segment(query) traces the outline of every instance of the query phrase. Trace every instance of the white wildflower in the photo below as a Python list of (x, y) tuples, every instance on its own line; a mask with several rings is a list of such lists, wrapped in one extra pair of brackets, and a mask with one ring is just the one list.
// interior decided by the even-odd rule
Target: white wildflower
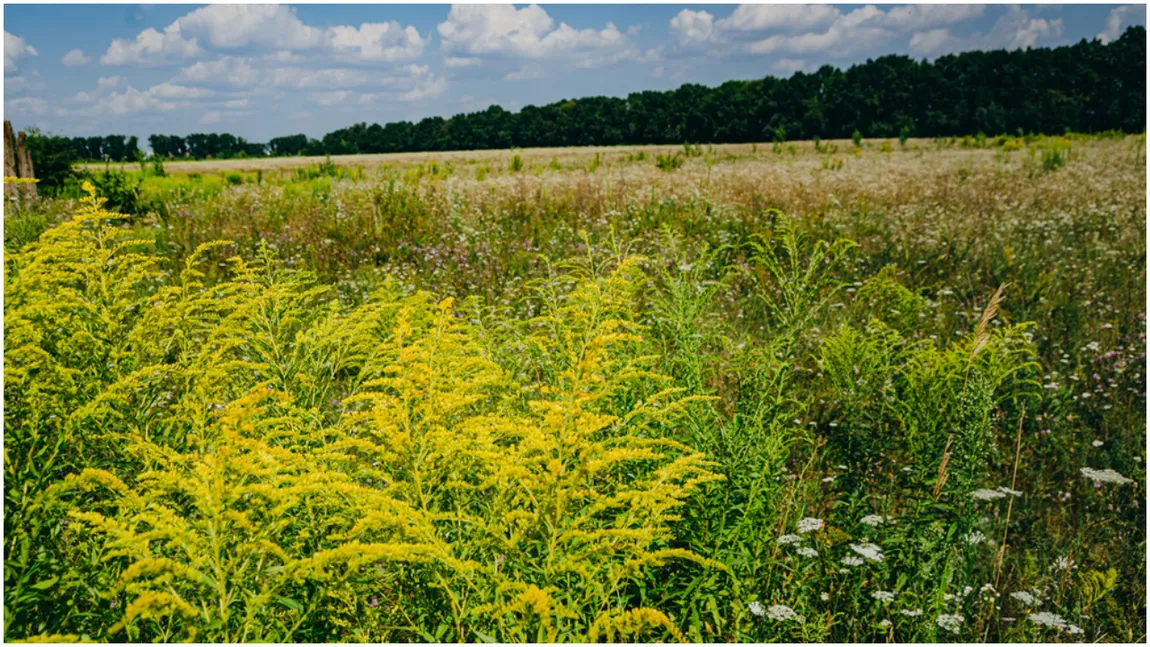
[(884, 619), (878, 624), (883, 627), (889, 627), (893, 624), (892, 623), (889, 619)]
[(923, 610), (920, 608), (911, 610), (909, 609), (904, 609), (899, 612), (908, 617), (915, 617), (919, 616), (923, 614)]
[(964, 622), (963, 616), (956, 614), (941, 614), (936, 619), (936, 624), (941, 628), (954, 633), (959, 633), (960, 629), (960, 625)]
[(1096, 440), (1092, 441), (1092, 446), (1095, 447), (1100, 447), (1104, 445), (1103, 441), (1099, 440)]
[(824, 520), (808, 517), (799, 521), (797, 525), (797, 529), (800, 534), (805, 534), (819, 530), (824, 527)]
[(748, 609), (750, 613), (754, 615), (759, 617), (763, 616), (765, 612), (763, 607), (760, 602), (754, 601), (748, 604)]
[(1065, 621), (1060, 615), (1049, 612), (1039, 612), (1029, 615), (1030, 621), (1041, 626), (1053, 627), (1061, 629), (1066, 625)]
[(872, 527), (876, 527), (882, 524), (884, 520), (883, 515), (872, 514), (866, 516), (861, 519), (861, 523), (865, 524)]
[(829, 601), (830, 597), (829, 593), (828, 592), (824, 592), (820, 594), (820, 599), (823, 601)]
[(1021, 491), (1015, 490), (1005, 486), (998, 486), (997, 491), (1017, 497), (1023, 494)]
[(1060, 556), (1051, 563), (1051, 569), (1055, 571), (1065, 571), (1071, 568), (1076, 568), (1073, 559), (1067, 556)]
[(818, 551), (812, 547), (805, 547), (801, 547), (797, 550), (798, 554), (804, 557), (818, 557)]
[(860, 544), (850, 544), (851, 549), (866, 559), (875, 562), (879, 562), (883, 561), (883, 557), (880, 546), (867, 542)]
[(895, 593), (888, 591), (872, 591), (872, 597), (876, 599), (883, 602), (892, 602), (895, 598)]
[(862, 559), (853, 555), (849, 555), (843, 558), (842, 563), (848, 566), (858, 566), (864, 563)]
[(977, 545), (982, 543), (986, 541), (986, 537), (981, 531), (975, 530), (965, 536), (966, 543), (970, 545)]
[(1031, 606), (1034, 604), (1035, 600), (1034, 596), (1025, 591), (1011, 592), (1010, 597), (1018, 601), (1027, 606)]
[(1004, 498), (1006, 494), (997, 490), (983, 488), (972, 492), (970, 496), (975, 499), (983, 501), (989, 501)]
[(788, 534), (780, 537), (775, 541), (779, 544), (792, 544), (800, 542), (804, 539), (801, 536), (793, 534)]
[(778, 621), (795, 620), (802, 622), (802, 616), (798, 615), (793, 609), (784, 605), (772, 605), (767, 611), (767, 616), (772, 619)]
[(1083, 467), (1080, 471), (1084, 477), (1088, 478), (1098, 483), (1107, 483), (1124, 484), (1131, 483), (1134, 481), (1126, 477), (1111, 469), (1097, 470), (1087, 467)]
[(1085, 633), (1083, 629), (1075, 625), (1067, 625), (1066, 630), (1071, 634), (1076, 635)]

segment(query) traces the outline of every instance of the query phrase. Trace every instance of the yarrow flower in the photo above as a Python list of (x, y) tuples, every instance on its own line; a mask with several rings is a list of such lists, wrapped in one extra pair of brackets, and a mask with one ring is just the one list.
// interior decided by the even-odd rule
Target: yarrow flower
[(883, 602), (892, 602), (895, 598), (895, 593), (888, 591), (872, 591), (872, 597), (876, 599)]
[(748, 604), (748, 609), (750, 613), (754, 615), (759, 617), (763, 616), (765, 612), (763, 607), (759, 601), (753, 601)]
[(916, 617), (922, 615), (923, 611), (920, 607), (919, 609), (912, 609), (914, 610), (904, 609), (899, 612), (908, 617)]
[(883, 627), (889, 627), (893, 624), (892, 623), (889, 619), (884, 619), (878, 624)]
[(1039, 612), (1029, 615), (1030, 621), (1038, 625), (1057, 628), (1061, 629), (1065, 627), (1067, 623), (1060, 615), (1049, 612)]
[(1025, 591), (1011, 592), (1010, 597), (1028, 606), (1034, 605), (1035, 599), (1033, 595)]
[(807, 517), (799, 521), (797, 525), (797, 529), (799, 533), (804, 534), (820, 530), (824, 525), (824, 521), (820, 519)]
[(792, 609), (784, 605), (773, 605), (766, 612), (768, 617), (777, 621), (795, 620), (802, 622), (803, 618)]
[(941, 628), (954, 633), (960, 633), (960, 626), (964, 621), (963, 616), (956, 614), (941, 614), (936, 619), (936, 624)]
[(997, 490), (983, 488), (978, 490), (973, 491), (970, 495), (973, 499), (984, 501), (989, 501), (1004, 498), (1006, 494)]
[(879, 562), (883, 561), (883, 557), (880, 546), (867, 542), (860, 544), (850, 544), (851, 549), (866, 559), (875, 562)]
[(797, 543), (802, 541), (803, 539), (801, 536), (793, 534), (788, 534), (780, 537), (775, 541), (779, 544), (784, 544), (784, 545)]
[(1112, 469), (1098, 470), (1088, 467), (1084, 467), (1080, 469), (1083, 476), (1092, 480), (1097, 483), (1112, 483), (1121, 485), (1134, 482), (1133, 480), (1124, 476)]
[(814, 548), (808, 547), (801, 547), (797, 549), (798, 554), (804, 557), (818, 557), (818, 552)]
[(977, 545), (982, 543), (986, 541), (986, 537), (981, 531), (975, 530), (965, 536), (966, 543), (970, 545)]
[(865, 516), (861, 519), (861, 523), (865, 524), (872, 527), (876, 527), (880, 525), (884, 522), (884, 518), (882, 515), (873, 514)]
[(853, 555), (849, 555), (843, 558), (842, 563), (848, 566), (858, 566), (863, 564), (864, 562), (862, 559)]
[(1021, 491), (1015, 490), (1005, 486), (998, 486), (997, 491), (1017, 497), (1023, 494)]

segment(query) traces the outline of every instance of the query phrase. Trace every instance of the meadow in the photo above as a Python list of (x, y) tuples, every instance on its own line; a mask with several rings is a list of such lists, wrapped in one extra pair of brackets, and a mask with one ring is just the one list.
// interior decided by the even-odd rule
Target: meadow
[(56, 198), (6, 204), (4, 329), (5, 639), (137, 641), (1132, 642), (1146, 641), (1146, 135), (1071, 135), (518, 150), (99, 166)]

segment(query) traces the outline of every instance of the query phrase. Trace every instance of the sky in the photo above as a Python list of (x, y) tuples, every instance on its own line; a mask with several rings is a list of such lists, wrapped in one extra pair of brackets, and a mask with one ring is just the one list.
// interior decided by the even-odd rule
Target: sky
[(844, 67), (892, 52), (927, 59), (970, 49), (1010, 49), (1071, 44), (1083, 39), (1116, 39), (1127, 26), (1146, 23), (1146, 6), (1096, 5), (253, 5), (4, 5), (4, 115), (17, 129), (35, 125), (48, 132), (70, 136), (109, 134), (137, 135), (143, 143), (153, 133), (229, 132), (262, 143), (275, 136), (302, 133), (315, 137), (356, 122), (381, 123), (478, 111), (495, 104), (510, 110), (584, 96), (625, 96), (632, 91), (673, 89), (685, 83), (716, 85), (728, 80), (790, 75), (829, 64)]

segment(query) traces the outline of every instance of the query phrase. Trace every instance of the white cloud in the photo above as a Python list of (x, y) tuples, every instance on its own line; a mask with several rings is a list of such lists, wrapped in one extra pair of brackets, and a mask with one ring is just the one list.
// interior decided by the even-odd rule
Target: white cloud
[(520, 9), (507, 5), (453, 5), (446, 20), (436, 27), (447, 51), (461, 51), (474, 55), (499, 55), (511, 57), (535, 59), (552, 58), (579, 58), (591, 53), (632, 48), (630, 39), (610, 22), (602, 29), (575, 29), (565, 23), (555, 26), (555, 22), (542, 7), (533, 5)]
[(349, 54), (366, 61), (392, 62), (417, 59), (428, 41), (423, 39), (415, 28), (411, 26), (405, 28), (396, 21), (383, 23), (364, 23), (358, 28), (347, 26), (334, 27), (328, 30), (332, 49), (339, 54)]
[(950, 32), (946, 29), (939, 28), (927, 31), (914, 33), (909, 43), (910, 51), (920, 54), (932, 54), (941, 50), (947, 43), (950, 39)]
[(402, 101), (416, 101), (428, 98), (433, 98), (442, 94), (446, 88), (446, 79), (431, 72), (429, 66), (425, 65), (420, 66), (415, 64), (407, 66), (408, 77), (400, 84), (408, 88), (397, 97)]
[(503, 77), (505, 81), (523, 81), (540, 79), (544, 77), (544, 71), (541, 65), (535, 63), (521, 66), (518, 70), (507, 74)]
[(717, 26), (720, 30), (743, 31), (765, 31), (775, 29), (800, 30), (826, 27), (842, 14), (839, 10), (829, 5), (741, 5), (729, 16), (719, 21)]
[(204, 125), (219, 124), (222, 120), (221, 111), (209, 111), (204, 114), (199, 121), (200, 124)]
[(707, 10), (695, 11), (688, 9), (684, 9), (671, 19), (670, 24), (671, 31), (676, 35), (680, 45), (687, 45), (704, 43), (710, 41), (715, 34), (714, 18)]
[(185, 40), (177, 22), (167, 27), (162, 33), (152, 28), (148, 28), (139, 33), (134, 40), (115, 39), (99, 61), (106, 65), (127, 65), (132, 64), (144, 66), (161, 65), (198, 56), (203, 53), (195, 38)]
[(21, 98), (9, 99), (5, 102), (5, 110), (10, 113), (17, 113), (21, 114), (25, 113), (37, 115), (41, 115), (49, 111), (50, 105), (46, 100), (35, 97), (19, 97)]
[(987, 35), (976, 34), (963, 47), (986, 49), (1000, 48), (1013, 49), (1035, 47), (1040, 40), (1058, 38), (1062, 33), (1063, 28), (1061, 19), (1050, 20), (1031, 18), (1027, 10), (1014, 5), (1000, 17)]
[(80, 111), (79, 114), (99, 118), (131, 115), (143, 112), (161, 111), (162, 112), (176, 109), (179, 105), (175, 102), (163, 100), (149, 91), (140, 91), (133, 87), (129, 86), (122, 91), (114, 91), (102, 96), (94, 97), (92, 105)]
[(233, 49), (254, 46), (284, 49), (306, 49), (321, 46), (326, 38), (322, 30), (306, 25), (296, 16), (295, 8), (280, 5), (258, 4), (218, 4), (199, 8), (177, 19), (169, 28), (175, 27), (179, 31), (195, 38), (200, 38), (214, 48)]
[(192, 87), (165, 82), (152, 87), (149, 91), (155, 96), (162, 99), (182, 100), (207, 98), (215, 93), (209, 89)]
[(238, 57), (225, 56), (211, 61), (201, 61), (180, 70), (173, 80), (179, 82), (213, 86), (228, 86), (236, 88), (245, 88), (258, 85), (263, 75), (249, 63), (247, 59)]
[(884, 10), (872, 5), (858, 7), (846, 12), (830, 5), (740, 5), (728, 16), (717, 21), (706, 11), (681, 10), (670, 22), (670, 27), (681, 45), (712, 45), (712, 53), (728, 53), (739, 50), (755, 54), (797, 54), (832, 53), (838, 57), (872, 51), (900, 34), (915, 32), (926, 33), (982, 16), (985, 7), (977, 5), (902, 5)]
[(72, 67), (84, 66), (91, 62), (91, 57), (86, 55), (79, 49), (72, 49), (65, 54), (61, 59), (61, 61), (65, 66)]
[(775, 71), (780, 73), (789, 75), (795, 72), (804, 70), (806, 65), (804, 60), (783, 58), (775, 62), (776, 63), (772, 66)]
[(178, 18), (160, 32), (153, 28), (144, 29), (133, 41), (117, 39), (100, 61), (106, 64), (156, 65), (205, 55), (205, 48), (228, 51), (260, 49), (276, 51), (268, 58), (284, 62), (300, 59), (293, 51), (320, 51), (344, 58), (368, 62), (388, 62), (414, 60), (420, 56), (428, 41), (412, 26), (405, 27), (396, 21), (361, 24), (358, 28), (351, 26), (319, 28), (304, 24), (298, 17), (294, 8), (280, 5), (256, 4), (218, 4), (199, 8)]
[(445, 65), (449, 68), (462, 68), (478, 66), (482, 62), (480, 58), (476, 57), (446, 57), (444, 60)]
[(1034, 47), (1040, 38), (1057, 37), (1062, 34), (1062, 23), (1061, 19), (1049, 21), (1045, 19), (1031, 19), (1017, 31), (1010, 45), (1011, 49)]
[(29, 44), (21, 37), (16, 36), (4, 30), (4, 73), (7, 75), (18, 71), (18, 62), (22, 59), (31, 56), (38, 56), (37, 50)]
[(249, 104), (249, 99), (243, 99), (229, 100), (224, 103), (224, 107), (230, 109), (239, 109), (246, 108)]
[(1128, 17), (1135, 7), (1127, 6), (1113, 8), (1109, 13), (1105, 30), (1098, 34), (1097, 38), (1105, 44), (1117, 39), (1121, 34), (1124, 26), (1131, 24)]

